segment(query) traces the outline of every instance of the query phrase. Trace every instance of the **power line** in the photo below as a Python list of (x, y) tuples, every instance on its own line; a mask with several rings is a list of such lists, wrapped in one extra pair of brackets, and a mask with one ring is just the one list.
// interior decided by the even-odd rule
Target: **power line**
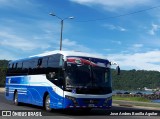
[(119, 15), (115, 16), (113, 16), (105, 18), (93, 19), (88, 20), (74, 21), (77, 22), (89, 22), (100, 21), (108, 19), (117, 18), (131, 15), (136, 14), (147, 11), (158, 8), (160, 7), (160, 5), (156, 6), (154, 6), (149, 8), (137, 11), (129, 13)]

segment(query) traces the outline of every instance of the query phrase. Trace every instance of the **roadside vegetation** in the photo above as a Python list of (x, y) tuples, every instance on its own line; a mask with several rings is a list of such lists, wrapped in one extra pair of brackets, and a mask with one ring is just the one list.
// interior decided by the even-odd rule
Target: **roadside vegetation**
[(5, 81), (6, 74), (7, 66), (9, 61), (5, 60), (0, 60), (0, 87), (4, 87), (5, 83), (4, 85)]
[(139, 90), (143, 90), (144, 87), (146, 87), (150, 89), (155, 89), (160, 90), (160, 72), (156, 71), (137, 70), (133, 69), (134, 70), (121, 70), (121, 74), (120, 75), (116, 75), (116, 71), (114, 70), (112, 70), (112, 80), (113, 90), (124, 90), (128, 91)]
[(126, 97), (114, 96), (112, 97), (113, 101), (113, 104), (117, 104), (121, 106), (126, 106), (130, 107), (135, 106), (139, 106), (146, 107), (148, 109), (153, 108), (159, 110), (160, 110), (160, 103), (153, 103), (151, 100), (147, 99), (143, 98), (145, 97)]
[(145, 102), (152, 102), (150, 100), (143, 97), (127, 97), (117, 96), (118, 95), (112, 97), (114, 101), (115, 100), (119, 100), (132, 101)]

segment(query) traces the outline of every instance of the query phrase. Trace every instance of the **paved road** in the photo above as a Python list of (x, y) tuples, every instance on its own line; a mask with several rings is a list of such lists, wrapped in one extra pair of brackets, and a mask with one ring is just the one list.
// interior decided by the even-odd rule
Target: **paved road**
[[(105, 115), (109, 112), (105, 110), (95, 109), (88, 113), (89, 112), (79, 111), (81, 110), (75, 111), (71, 111), (53, 110), (53, 111), (49, 113), (50, 112), (45, 112), (45, 114), (52, 115), (52, 116), (33, 117), (23, 117), (23, 118), (23, 119), (27, 118), (32, 119), (65, 119), (86, 119), (84, 118), (91, 119), (95, 118), (102, 119), (135, 119), (159, 119), (159, 116), (111, 116)], [(7, 101), (5, 98), (3, 93), (0, 93), (0, 110), (16, 110), (20, 111), (25, 110), (31, 111), (35, 110), (40, 112), (43, 110), (41, 107), (25, 104), (20, 105), (22, 106), (15, 106), (11, 101)], [(125, 112), (125, 110), (128, 111), (128, 110), (141, 112), (142, 110), (138, 109), (138, 110), (132, 107), (125, 107), (113, 106), (111, 110), (114, 114), (118, 114), (115, 112), (120, 110)], [(1, 115), (0, 119), (16, 119), (20, 118), (21, 119), (22, 117), (3, 117)]]

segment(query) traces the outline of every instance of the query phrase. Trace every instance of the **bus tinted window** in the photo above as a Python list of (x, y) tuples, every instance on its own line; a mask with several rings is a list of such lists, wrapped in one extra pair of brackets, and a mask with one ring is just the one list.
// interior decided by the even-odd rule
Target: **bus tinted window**
[(41, 64), (43, 68), (47, 68), (48, 62), (48, 57), (44, 57), (42, 61), (42, 64)]
[(29, 75), (44, 74), (48, 74), (48, 73), (53, 71), (57, 68), (59, 68), (63, 65), (60, 65), (63, 63), (62, 56), (61, 54), (53, 54), (55, 55), (51, 55), (42, 57), (38, 57), (30, 58), (23, 60), (9, 63), (8, 68), (9, 68), (8, 70), (8, 74), (6, 75)]
[(60, 61), (62, 57), (61, 56), (63, 55), (59, 54), (57, 54), (49, 56), (48, 65), (49, 68), (55, 68), (60, 67)]
[(53, 67), (54, 62), (52, 61), (54, 61), (54, 57), (52, 56), (50, 56), (48, 62), (48, 67)]
[(14, 67), (14, 62), (12, 65), (12, 70)]
[(30, 69), (33, 69), (37, 67), (37, 59), (32, 59), (28, 62), (30, 63), (28, 64)]
[(38, 65), (40, 67), (42, 64), (42, 58), (38, 59), (37, 67)]
[(25, 61), (23, 64), (23, 69), (28, 69), (29, 67), (29, 62)]
[(9, 63), (8, 66), (8, 68), (11, 68), (12, 65)]
[(29, 62), (28, 61), (24, 61), (23, 64), (22, 72), (24, 73), (28, 73), (29, 66)]
[(22, 62), (19, 62), (17, 66), (17, 68), (22, 68)]
[(19, 63), (16, 63), (14, 68), (16, 69), (18, 64)]

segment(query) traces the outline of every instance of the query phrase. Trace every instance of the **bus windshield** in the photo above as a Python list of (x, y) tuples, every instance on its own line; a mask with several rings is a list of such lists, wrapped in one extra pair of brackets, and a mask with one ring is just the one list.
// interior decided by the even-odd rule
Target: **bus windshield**
[(65, 75), (66, 83), (66, 89), (71, 90), (76, 89), (77, 92), (84, 93), (94, 93), (98, 94), (111, 93), (111, 82), (110, 73), (110, 69), (108, 68), (97, 66), (85, 65), (71, 64), (67, 64), (66, 77)]

